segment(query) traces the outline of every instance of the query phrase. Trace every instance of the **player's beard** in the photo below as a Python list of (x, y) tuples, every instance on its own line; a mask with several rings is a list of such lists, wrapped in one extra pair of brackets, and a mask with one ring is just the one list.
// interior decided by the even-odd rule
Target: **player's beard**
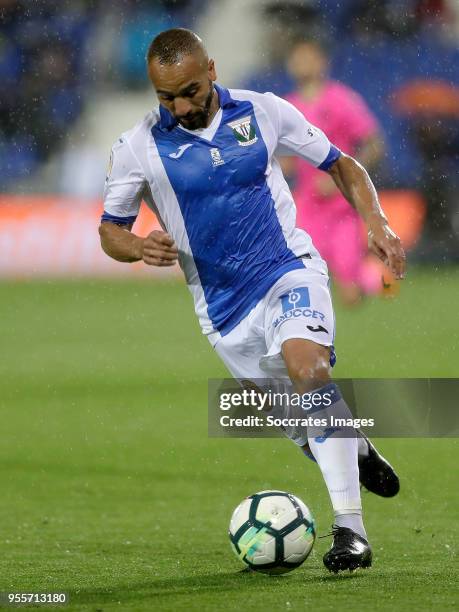
[(213, 82), (209, 80), (209, 93), (205, 100), (204, 106), (202, 110), (196, 111), (178, 119), (179, 123), (184, 127), (191, 130), (201, 129), (207, 127), (214, 91)]

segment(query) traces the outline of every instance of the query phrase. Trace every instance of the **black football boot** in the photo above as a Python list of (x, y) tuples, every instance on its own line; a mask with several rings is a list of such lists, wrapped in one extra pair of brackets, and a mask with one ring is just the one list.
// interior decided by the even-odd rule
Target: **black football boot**
[(348, 570), (352, 571), (358, 568), (367, 568), (371, 566), (372, 562), (372, 551), (367, 541), (362, 537), (351, 529), (346, 527), (332, 526), (333, 543), (330, 549), (323, 557), (323, 562), (326, 568), (331, 572), (338, 573), (339, 571)]
[(364, 439), (368, 446), (369, 452), (367, 456), (359, 456), (358, 460), (359, 468), (359, 475), (360, 483), (369, 491), (383, 497), (393, 497), (399, 492), (400, 486), (399, 479), (394, 469), (389, 463), (376, 449), (369, 439), (362, 432), (358, 431), (358, 435)]

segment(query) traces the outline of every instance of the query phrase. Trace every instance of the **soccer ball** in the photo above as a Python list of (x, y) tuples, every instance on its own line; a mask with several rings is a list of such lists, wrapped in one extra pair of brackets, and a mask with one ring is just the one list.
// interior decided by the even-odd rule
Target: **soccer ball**
[(239, 559), (254, 570), (270, 574), (280, 574), (288, 572), (300, 566), (311, 552), (315, 539), (314, 519), (308, 507), (297, 497), (287, 492), (272, 490), (258, 492), (248, 497), (239, 504), (232, 515), (229, 528), (229, 535), (232, 547)]

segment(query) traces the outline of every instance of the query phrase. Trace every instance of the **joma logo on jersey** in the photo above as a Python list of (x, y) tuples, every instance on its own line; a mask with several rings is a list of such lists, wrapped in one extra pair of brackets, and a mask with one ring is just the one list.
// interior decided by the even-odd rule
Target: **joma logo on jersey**
[(174, 152), (169, 154), (169, 157), (173, 159), (179, 159), (184, 153), (187, 149), (193, 146), (194, 145), (189, 143), (187, 144), (182, 145)]
[(250, 145), (254, 143), (258, 140), (254, 126), (251, 123), (251, 115), (226, 124), (233, 129), (233, 134), (238, 142), (239, 146), (246, 146)]

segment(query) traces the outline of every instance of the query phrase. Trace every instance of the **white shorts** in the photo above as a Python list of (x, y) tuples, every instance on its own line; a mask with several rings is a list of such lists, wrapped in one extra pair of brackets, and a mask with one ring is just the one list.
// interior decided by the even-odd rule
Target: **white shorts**
[[(275, 283), (265, 296), (233, 330), (213, 343), (212, 336), (208, 338), (232, 375), (237, 379), (265, 379), (269, 377), (284, 378), (288, 376), (281, 352), (282, 343), (291, 338), (304, 338), (325, 346), (333, 347), (335, 331), (335, 321), (329, 286), (329, 280), (325, 264), (321, 259), (305, 260), (305, 268), (288, 272)], [(331, 366), (334, 362), (334, 353), (332, 349)]]

